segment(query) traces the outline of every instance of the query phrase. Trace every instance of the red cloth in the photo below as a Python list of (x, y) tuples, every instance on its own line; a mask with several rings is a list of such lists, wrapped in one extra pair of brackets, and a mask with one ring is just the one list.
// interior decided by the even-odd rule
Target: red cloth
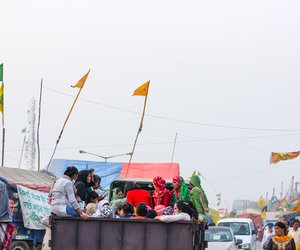
[(130, 217), (130, 219), (141, 220), (142, 219), (146, 219), (146, 216), (136, 216), (134, 217)]
[(155, 206), (162, 205), (166, 207), (171, 205), (171, 194), (169, 190), (165, 189), (165, 193), (161, 196), (159, 197), (155, 197), (153, 194), (154, 202)]
[(145, 203), (152, 208), (153, 208), (152, 199), (150, 194), (148, 191), (141, 189), (136, 189), (128, 191), (126, 196), (127, 202), (131, 203), (134, 207), (138, 207), (137, 206), (140, 202), (144, 202)]
[(181, 176), (177, 176), (173, 177), (173, 182), (176, 182), (181, 183)]
[(155, 206), (162, 205), (166, 207), (170, 205), (171, 197), (170, 191), (166, 189), (165, 180), (160, 176), (156, 176), (153, 180), (153, 185), (154, 183), (155, 190), (153, 193), (154, 202)]
[(13, 215), (14, 209), (14, 201), (13, 200), (9, 200), (10, 212), (11, 215)]
[(16, 227), (11, 223), (7, 223), (7, 225), (4, 237), (2, 244), (2, 248), (0, 249), (6, 250), (10, 250), (12, 239), (12, 235)]
[[(177, 189), (174, 188), (171, 195), (174, 194), (177, 200), (181, 199), (180, 198), (180, 189), (181, 188)], [(173, 176), (173, 183), (175, 182), (180, 183), (180, 187), (182, 182), (181, 178), (183, 177), (179, 176), (175, 176), (174, 178)]]

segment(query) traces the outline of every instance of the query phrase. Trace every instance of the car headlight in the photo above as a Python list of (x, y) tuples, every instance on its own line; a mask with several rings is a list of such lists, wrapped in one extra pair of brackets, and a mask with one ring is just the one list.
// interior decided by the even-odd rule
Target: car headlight
[(242, 244), (241, 247), (243, 249), (251, 249), (251, 244), (249, 243), (245, 243), (247, 244)]

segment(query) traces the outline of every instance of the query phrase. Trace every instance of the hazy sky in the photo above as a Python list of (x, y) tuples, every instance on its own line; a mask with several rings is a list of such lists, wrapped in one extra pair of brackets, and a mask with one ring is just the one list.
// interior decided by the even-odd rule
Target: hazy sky
[[(275, 188), (278, 194), (282, 180), (286, 191), (290, 180), (293, 175), (300, 180), (300, 159), (269, 165), (270, 151), (294, 151), (300, 149), (299, 87), (300, 43), (299, 27), (300, 21), (300, 1), (160, 1), (156, 0), (150, 1), (56, 1), (6, 1), (0, 0), (0, 62), (4, 63), (6, 148), (5, 166), (18, 167), (23, 138), (21, 131), (27, 124), (27, 109), (32, 95), (38, 100), (39, 95), (40, 79), (44, 80), (40, 137), (42, 152), (41, 158), (42, 166), (47, 164), (68, 111), (78, 90), (69, 88), (91, 68), (90, 75), (63, 134), (55, 158), (91, 160), (102, 160), (96, 157), (78, 154), (79, 149), (102, 155), (112, 155), (130, 152), (139, 124), (144, 98), (132, 96), (133, 90), (146, 81), (151, 80), (145, 120), (133, 160), (135, 162), (171, 162), (174, 134), (178, 133), (174, 161), (180, 163), (182, 175), (187, 179), (195, 169), (199, 171), (209, 180), (202, 182), (213, 208), (216, 203), (216, 192), (222, 192), (223, 206), (226, 200), (229, 204), (235, 199), (256, 199)], [(128, 161), (128, 157), (120, 157), (113, 160), (123, 162)]]

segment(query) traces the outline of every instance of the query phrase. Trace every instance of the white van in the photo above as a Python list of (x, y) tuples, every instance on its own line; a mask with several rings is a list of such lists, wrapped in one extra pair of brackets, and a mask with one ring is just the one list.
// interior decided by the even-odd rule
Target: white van
[(257, 233), (254, 226), (253, 222), (251, 219), (243, 218), (230, 218), (226, 219), (222, 219), (218, 221), (217, 226), (230, 227), (233, 231), (235, 238), (238, 239), (242, 240), (242, 242), (239, 246), (239, 249), (250, 250), (256, 250), (256, 245)]

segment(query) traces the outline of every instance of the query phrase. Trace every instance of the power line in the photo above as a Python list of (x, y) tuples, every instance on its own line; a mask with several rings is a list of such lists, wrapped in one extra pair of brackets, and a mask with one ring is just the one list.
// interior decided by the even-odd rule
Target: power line
[[(264, 128), (246, 127), (236, 126), (224, 125), (209, 123), (200, 122), (187, 120), (184, 120), (172, 118), (157, 115), (147, 114), (145, 116), (163, 120), (177, 122), (196, 125), (210, 127), (218, 128), (231, 129), (245, 130), (258, 131), (279, 132), (279, 131), (284, 132), (299, 132), (300, 130), (300, 129), (282, 129)], [(114, 106), (101, 103), (82, 98), (79, 98), (79, 100), (96, 105), (102, 106), (108, 108), (116, 110), (133, 114), (140, 115), (141, 113), (134, 111)], [(45, 89), (52, 92), (66, 96), (74, 98), (74, 96), (46, 87), (42, 87)]]
[[(280, 137), (295, 136), (299, 136), (300, 134), (278, 134), (280, 135), (275, 135), (257, 136), (239, 137), (225, 138), (205, 139), (193, 140), (189, 140), (177, 141), (176, 143), (182, 144), (187, 143), (196, 143), (211, 142), (226, 141), (243, 140), (254, 139), (269, 138)], [(66, 150), (84, 148), (94, 148), (115, 147), (122, 147), (129, 146), (133, 145), (129, 143), (127, 144), (110, 144), (102, 145), (82, 146), (62, 147), (58, 149), (60, 150)], [(140, 143), (137, 145), (141, 146), (162, 145), (172, 144), (175, 142), (171, 141), (167, 141), (165, 142), (156, 142)], [(6, 152), (12, 152), (17, 151), (15, 152), (22, 151), (19, 149), (9, 149), (11, 150), (6, 150)], [(42, 148), (40, 149), (44, 151), (48, 150), (52, 150), (54, 148)], [(254, 150), (254, 148), (247, 148), (250, 149)], [(261, 151), (263, 150), (258, 150)]]

